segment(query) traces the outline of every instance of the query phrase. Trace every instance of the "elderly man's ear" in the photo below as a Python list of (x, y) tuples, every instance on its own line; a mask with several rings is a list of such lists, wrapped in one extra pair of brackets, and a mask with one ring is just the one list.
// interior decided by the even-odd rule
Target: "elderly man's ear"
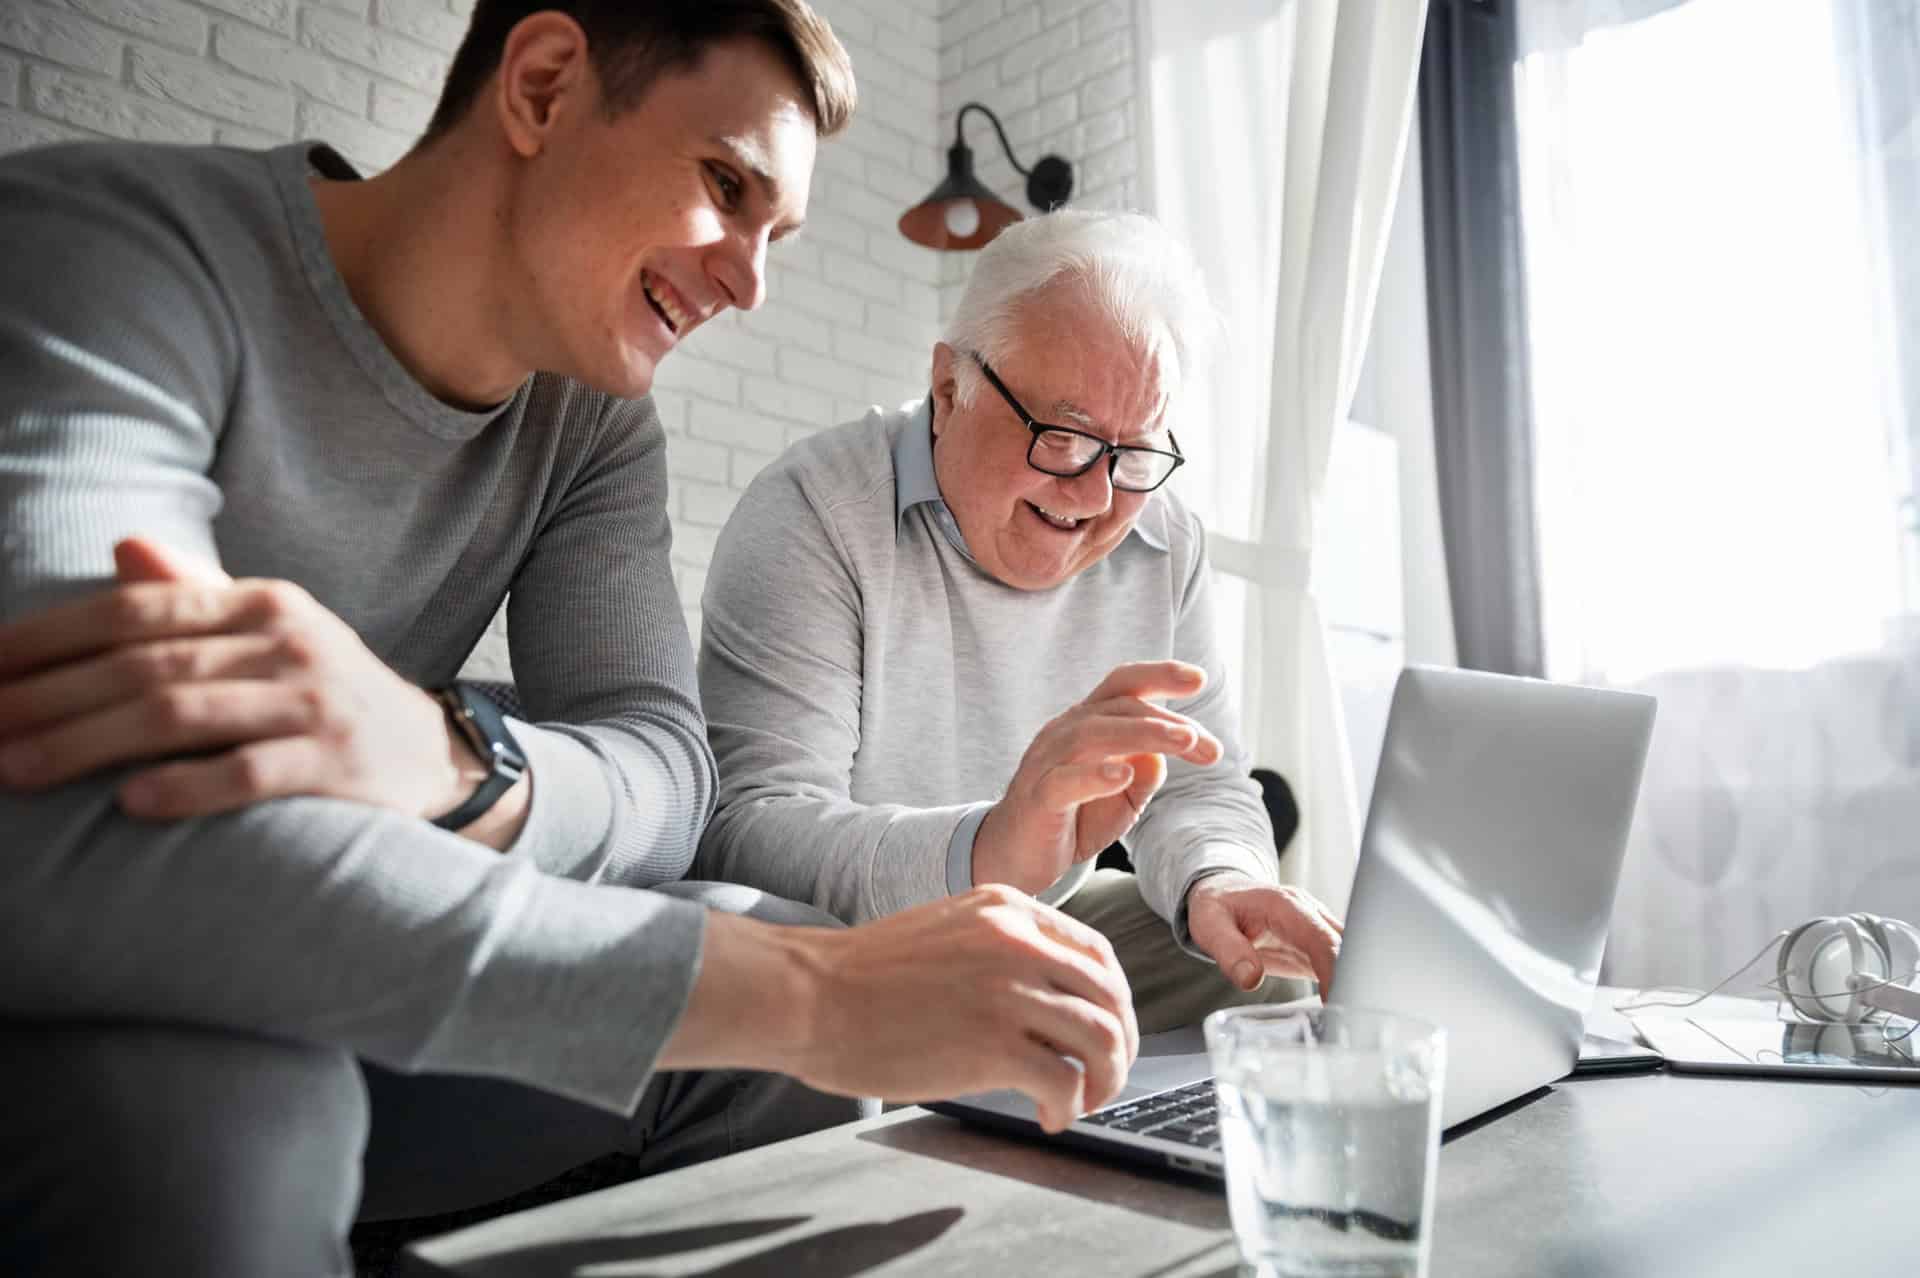
[(933, 434), (937, 438), (941, 435), (955, 406), (957, 363), (963, 357), (945, 342), (940, 342), (934, 347), (932, 365), (931, 394), (933, 405)]

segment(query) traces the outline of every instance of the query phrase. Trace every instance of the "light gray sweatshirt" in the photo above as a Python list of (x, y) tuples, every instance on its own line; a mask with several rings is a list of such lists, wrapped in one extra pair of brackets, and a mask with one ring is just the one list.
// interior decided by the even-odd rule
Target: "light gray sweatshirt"
[(110, 775), (35, 794), (0, 792), (0, 1016), (192, 1022), (339, 1046), (393, 1067), (500, 1075), (614, 1109), (630, 1109), (683, 1008), (697, 969), (704, 914), (693, 905), (605, 884), (646, 885), (682, 875), (715, 792), (687, 636), (670, 575), (663, 435), (650, 401), (620, 401), (559, 378), (535, 376), (498, 410), (466, 413), (434, 400), (399, 364), (356, 308), (329, 256), (308, 182), (310, 166), (351, 177), (337, 155), (300, 144), (271, 152), (91, 144), (30, 152), (0, 161), (0, 619), (13, 620), (108, 583), (116, 539), (143, 533), (242, 575), (292, 579), (350, 624), (382, 660), (423, 687), (452, 681), (509, 590), (512, 663), (531, 725), (515, 725), (532, 763), (532, 813), (506, 856), (414, 820), (349, 802), (297, 798), (198, 821), (144, 825), (117, 811)]
[[(744, 494), (719, 541), (705, 591), (700, 681), (722, 780), (718, 812), (701, 845), (699, 874), (742, 881), (859, 922), (971, 887), (971, 839), (981, 813), (1001, 795), (1040, 726), (1084, 697), (1119, 663), (1178, 658), (1208, 671), (1206, 690), (1171, 706), (1205, 724), (1227, 747), (1221, 762), (1205, 769), (1171, 759), (1168, 779), (1126, 840), (1146, 899), (1186, 943), (1181, 907), (1195, 878), (1229, 868), (1277, 882), (1271, 827), (1242, 749), (1213, 628), (1203, 534), (1198, 522), (1166, 488), (1144, 507), (1133, 532), (1102, 559), (1050, 590), (1022, 591), (1003, 584), (973, 563), (937, 489), (925, 401), (803, 439), (765, 469)], [(1044, 895), (1063, 901), (1091, 870), (1084, 862)]]

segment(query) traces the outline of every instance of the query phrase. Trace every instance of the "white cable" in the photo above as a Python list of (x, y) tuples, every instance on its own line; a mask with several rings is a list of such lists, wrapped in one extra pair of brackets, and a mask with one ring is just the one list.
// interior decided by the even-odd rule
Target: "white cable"
[[(1621, 1013), (1656, 1007), (1681, 1008), (1695, 1005), (1717, 993), (1754, 965), (1789, 934), (1789, 930), (1783, 930), (1772, 938), (1751, 958), (1711, 989), (1697, 994), (1691, 987), (1668, 986), (1637, 989), (1625, 999), (1613, 1003), (1613, 1010)], [(1646, 997), (1663, 993), (1690, 994), (1694, 996), (1678, 1002)]]

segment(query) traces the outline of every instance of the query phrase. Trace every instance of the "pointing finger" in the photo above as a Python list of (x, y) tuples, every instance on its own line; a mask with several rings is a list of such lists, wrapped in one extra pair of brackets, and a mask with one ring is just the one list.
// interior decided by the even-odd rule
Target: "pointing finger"
[(1056, 756), (1085, 760), (1141, 753), (1171, 754), (1202, 766), (1218, 760), (1221, 748), (1217, 739), (1199, 724), (1180, 718), (1122, 712), (1114, 714), (1079, 712), (1048, 727), (1043, 748)]
[(1208, 677), (1202, 668), (1185, 662), (1166, 660), (1122, 664), (1108, 674), (1084, 700), (1091, 702), (1118, 696), (1149, 698), (1185, 698), (1196, 694), (1204, 688)]

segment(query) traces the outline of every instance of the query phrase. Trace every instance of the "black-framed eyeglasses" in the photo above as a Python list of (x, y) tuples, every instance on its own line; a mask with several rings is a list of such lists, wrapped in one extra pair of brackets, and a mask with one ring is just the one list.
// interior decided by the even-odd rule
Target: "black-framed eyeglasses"
[(1032, 433), (1026, 462), (1035, 469), (1055, 477), (1071, 478), (1081, 476), (1108, 457), (1110, 482), (1116, 490), (1141, 493), (1150, 492), (1162, 485), (1185, 460), (1171, 431), (1167, 434), (1172, 451), (1129, 445), (1115, 445), (1089, 432), (1037, 420), (1023, 407), (977, 351), (968, 352), (988, 381)]

